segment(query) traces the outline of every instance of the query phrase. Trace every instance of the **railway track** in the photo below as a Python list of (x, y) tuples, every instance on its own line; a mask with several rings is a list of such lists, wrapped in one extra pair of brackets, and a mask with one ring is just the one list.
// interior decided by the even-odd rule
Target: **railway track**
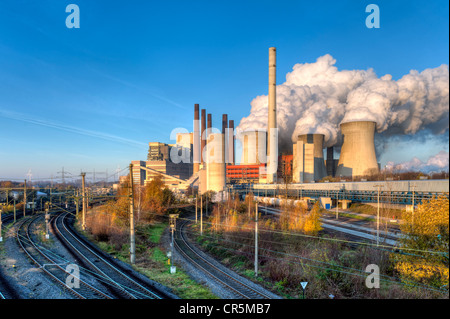
[[(14, 290), (6, 280), (2, 276), (1, 269), (0, 272), (0, 299), (17, 299), (18, 297), (17, 293)], [(11, 223), (13, 223), (14, 219), (14, 217), (13, 213), (9, 213), (5, 214), (2, 214), (2, 227)], [(16, 221), (21, 218), (22, 218), (22, 214), (18, 214), (20, 215), (16, 216)]]
[[(328, 233), (333, 234), (344, 234), (346, 238), (350, 239), (356, 242), (363, 242), (372, 243), (376, 242), (376, 229), (354, 225), (351, 223), (347, 223), (335, 221), (333, 218), (327, 217), (321, 217), (322, 226)], [(397, 240), (401, 237), (397, 233), (380, 230), (380, 243), (384, 246), (391, 246), (393, 247), (397, 245)], [(281, 213), (279, 209), (264, 207), (259, 207), (260, 210), (279, 218), (280, 213)]]
[(87, 242), (77, 234), (72, 225), (73, 219), (73, 215), (67, 212), (58, 215), (52, 221), (52, 225), (58, 238), (86, 267), (90, 269), (91, 273), (96, 279), (104, 284), (113, 294), (119, 298), (134, 299), (165, 299), (170, 297), (156, 288), (142, 282), (127, 270), (123, 268), (113, 261), (111, 257), (107, 256), (99, 251), (92, 245)]
[(208, 276), (213, 279), (226, 289), (232, 292), (237, 298), (244, 299), (269, 299), (274, 298), (267, 294), (252, 287), (242, 282), (242, 278), (239, 278), (234, 274), (218, 267), (202, 256), (198, 251), (198, 249), (191, 245), (187, 239), (184, 229), (189, 222), (188, 221), (177, 222), (178, 231), (174, 241), (174, 248), (189, 261), (192, 265), (201, 270)]
[(51, 254), (42, 246), (36, 241), (35, 237), (32, 233), (32, 225), (44, 217), (41, 213), (21, 220), (16, 231), (16, 238), (21, 248), (32, 261), (35, 264), (54, 281), (68, 291), (75, 297), (81, 299), (112, 299), (112, 296), (94, 287), (81, 278), (81, 273), (80, 275), (78, 288), (72, 287), (65, 282), (71, 276), (73, 277), (72, 273), (63, 267), (67, 265), (67, 261), (57, 257), (53, 254)]

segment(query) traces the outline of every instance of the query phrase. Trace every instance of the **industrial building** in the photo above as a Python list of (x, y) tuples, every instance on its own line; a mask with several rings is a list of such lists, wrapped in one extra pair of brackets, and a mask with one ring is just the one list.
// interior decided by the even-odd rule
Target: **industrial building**
[(253, 183), (259, 183), (260, 178), (264, 178), (261, 171), (265, 166), (265, 164), (243, 164), (239, 165), (226, 165), (226, 180), (227, 184), (232, 184)]
[[(193, 173), (193, 165), (191, 159), (191, 145), (186, 145), (186, 135), (180, 132), (177, 136), (177, 141), (181, 144), (168, 144), (156, 142), (150, 142), (147, 161), (140, 161), (138, 160), (132, 161), (133, 167), (133, 180), (134, 184), (143, 186), (152, 180), (157, 176), (160, 176), (167, 187), (172, 188), (182, 185), (184, 181), (189, 179)], [(184, 154), (188, 155), (185, 161), (175, 162), (173, 160), (175, 152), (177, 155)]]
[[(339, 158), (335, 158), (335, 146), (324, 148), (325, 136), (321, 134), (300, 134), (292, 144), (292, 153), (278, 153), (276, 89), (276, 48), (269, 48), (268, 107), (267, 129), (259, 129), (236, 132), (233, 120), (229, 120), (227, 114), (222, 114), (221, 129), (213, 127), (213, 115), (200, 108), (199, 104), (194, 104), (193, 132), (177, 133), (175, 145), (155, 142), (149, 143), (147, 161), (133, 161), (133, 177), (137, 184), (144, 185), (158, 175), (162, 177), (167, 186), (181, 188), (192, 187), (202, 194), (208, 191), (221, 192), (226, 190), (227, 184), (270, 184), (285, 183), (294, 184), (319, 182), (327, 177), (337, 177), (344, 178), (375, 174), (379, 172), (379, 165), (377, 161), (374, 142), (376, 123), (371, 121), (354, 121), (340, 124), (342, 143)], [(236, 152), (235, 143), (238, 139), (243, 147), (239, 164), (235, 162)]]

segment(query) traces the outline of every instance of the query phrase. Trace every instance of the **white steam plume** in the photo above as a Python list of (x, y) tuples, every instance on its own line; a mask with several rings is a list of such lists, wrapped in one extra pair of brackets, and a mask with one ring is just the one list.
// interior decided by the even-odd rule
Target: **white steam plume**
[[(449, 129), (449, 69), (447, 64), (433, 69), (427, 69), (419, 73), (413, 70), (396, 81), (388, 74), (378, 78), (373, 69), (363, 70), (339, 70), (333, 65), (337, 62), (330, 54), (319, 57), (315, 63), (295, 64), (291, 73), (286, 74), (286, 82), (277, 86), (277, 122), (279, 130), (280, 150), (290, 149), (298, 134), (316, 133), (325, 135), (325, 146), (332, 146), (339, 142), (340, 135), (339, 124), (343, 122), (356, 121), (373, 121), (377, 123), (377, 132), (386, 137), (402, 134), (413, 134), (425, 129), (431, 130), (434, 134), (442, 134)], [(255, 97), (251, 102), (251, 111), (249, 116), (243, 118), (237, 128), (241, 132), (254, 129), (267, 130), (267, 95)]]
[(386, 167), (387, 169), (392, 170), (392, 169), (397, 170), (401, 172), (414, 171), (421, 171), (425, 173), (439, 172), (444, 171), (449, 172), (449, 153), (445, 151), (440, 151), (439, 153), (433, 156), (429, 157), (427, 161), (423, 162), (416, 157), (409, 161), (400, 163), (387, 162)]

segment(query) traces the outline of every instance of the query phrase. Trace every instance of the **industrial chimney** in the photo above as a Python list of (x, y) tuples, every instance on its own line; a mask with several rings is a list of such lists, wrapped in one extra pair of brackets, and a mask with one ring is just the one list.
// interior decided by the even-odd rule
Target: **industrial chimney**
[(268, 115), (267, 148), (267, 182), (270, 183), (276, 181), (276, 172), (278, 157), (278, 135), (276, 131), (277, 126), (276, 105), (276, 47), (269, 47), (269, 77), (268, 100)]
[(376, 123), (371, 121), (354, 121), (340, 124), (341, 132), (343, 139), (343, 144), (341, 150), (336, 176), (355, 176), (368, 175), (378, 173), (379, 170), (375, 152), (374, 137), (376, 127)]
[(194, 123), (193, 128), (194, 126), (193, 133), (193, 174), (197, 173), (199, 169), (199, 163), (201, 162), (200, 155), (201, 157), (200, 144), (200, 133), (199, 128), (200, 124), (199, 113), (199, 104), (195, 104), (194, 107)]
[(234, 120), (229, 120), (229, 126), (227, 136), (226, 155), (227, 160), (226, 162), (233, 165), (235, 164), (235, 156), (234, 133)]
[(200, 134), (201, 140), (201, 163), (204, 164), (205, 160), (203, 154), (205, 150), (206, 142), (206, 109), (202, 109), (201, 112), (201, 130)]

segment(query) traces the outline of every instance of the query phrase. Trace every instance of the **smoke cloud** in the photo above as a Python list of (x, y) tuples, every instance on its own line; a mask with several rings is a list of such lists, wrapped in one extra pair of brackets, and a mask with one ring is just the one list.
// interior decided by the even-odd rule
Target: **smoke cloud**
[[(388, 74), (378, 78), (373, 69), (363, 70), (339, 70), (335, 65), (336, 61), (330, 54), (319, 57), (314, 63), (296, 64), (286, 76), (286, 82), (277, 86), (277, 121), (279, 132), (280, 151), (291, 150), (293, 142), (299, 134), (317, 133), (325, 135), (325, 146), (332, 146), (340, 143), (340, 133), (339, 124), (351, 121), (373, 121), (377, 123), (377, 132), (382, 134), (384, 141), (395, 135), (412, 135), (423, 130), (431, 131), (435, 136), (449, 131), (449, 69), (447, 64), (420, 72), (413, 70), (396, 81)], [(268, 99), (266, 94), (254, 98), (251, 102), (251, 113), (242, 119), (236, 130), (241, 132), (249, 130), (267, 130)], [(383, 150), (383, 142), (378, 141), (379, 149)]]

